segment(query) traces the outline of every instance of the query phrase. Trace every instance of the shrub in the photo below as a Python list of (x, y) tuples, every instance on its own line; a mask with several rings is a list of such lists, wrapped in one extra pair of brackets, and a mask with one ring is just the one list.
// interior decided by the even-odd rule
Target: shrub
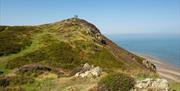
[(115, 73), (113, 74), (107, 75), (106, 77), (102, 78), (98, 84), (98, 91), (128, 91), (134, 86), (135, 82), (135, 80), (131, 77), (125, 74), (119, 73)]
[(17, 26), (10, 27), (6, 27), (5, 31), (3, 26), (0, 26), (1, 31), (0, 34), (0, 56), (5, 55), (6, 55), (19, 52), (20, 51), (31, 44), (31, 37), (32, 29), (34, 32), (35, 28), (31, 27)]

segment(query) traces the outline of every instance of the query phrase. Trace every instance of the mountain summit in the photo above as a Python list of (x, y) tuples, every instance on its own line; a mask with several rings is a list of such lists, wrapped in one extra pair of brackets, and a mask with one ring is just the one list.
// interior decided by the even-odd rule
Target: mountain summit
[[(72, 18), (64, 20), (58, 22), (52, 23), (35, 26), (0, 26), (0, 63), (1, 73), (6, 77), (2, 79), (7, 78), (8, 73), (8, 82), (7, 86), (14, 82), (9, 79), (15, 77), (22, 79), (21, 77), (25, 75), (31, 78), (36, 78), (46, 72), (58, 75), (58, 77), (62, 75), (67, 77), (74, 75), (81, 66), (86, 63), (102, 68), (103, 72), (107, 73), (112, 72), (120, 72), (127, 73), (134, 76), (142, 75), (146, 74), (149, 75), (155, 72), (156, 69), (154, 65), (145, 60), (145, 59), (133, 54), (130, 52), (118, 46), (113, 42), (103, 35), (98, 28), (94, 25), (82, 19), (76, 18)], [(21, 85), (27, 82), (21, 83), (16, 82)], [(18, 75), (21, 74), (21, 76)]]

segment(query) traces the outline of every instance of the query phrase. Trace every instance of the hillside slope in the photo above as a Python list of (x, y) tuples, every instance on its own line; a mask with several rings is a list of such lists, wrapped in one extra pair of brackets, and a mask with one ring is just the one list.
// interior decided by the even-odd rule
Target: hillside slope
[[(18, 86), (18, 89), (25, 88), (30, 89), (29, 87), (33, 86), (40, 81), (36, 79), (45, 72), (48, 72), (55, 75), (59, 77), (63, 76), (68, 77), (74, 75), (77, 71), (83, 64), (88, 63), (92, 65), (101, 67), (105, 73), (118, 72), (124, 72), (136, 77), (142, 75), (150, 76), (156, 68), (146, 66), (143, 62), (144, 59), (131, 53), (124, 49), (118, 46), (106, 37), (101, 34), (100, 30), (96, 28), (96, 26), (82, 19), (75, 18), (71, 18), (58, 22), (36, 26), (0, 26), (0, 74), (1, 80), (3, 79), (3, 83), (0, 82), (0, 85), (5, 85), (4, 87), (14, 88)], [(18, 77), (17, 81), (11, 80)], [(23, 78), (24, 82), (20, 82)], [(27, 87), (27, 83), (29, 84)]]

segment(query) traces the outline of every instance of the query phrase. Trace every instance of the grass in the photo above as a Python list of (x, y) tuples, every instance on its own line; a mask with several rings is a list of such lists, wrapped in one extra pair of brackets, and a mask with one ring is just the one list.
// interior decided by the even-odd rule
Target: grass
[(5, 55), (14, 54), (19, 52), (28, 46), (30, 46), (31, 42), (31, 34), (34, 32), (36, 32), (35, 27), (31, 27), (19, 26), (13, 26), (11, 27), (6, 27), (6, 29), (0, 32), (0, 56)]
[[(100, 31), (93, 25), (83, 20), (77, 19), (68, 19), (60, 22), (38, 26), (0, 26), (0, 76), (10, 76), (13, 80), (10, 81), (10, 85), (6, 88), (9, 90), (22, 90), (33, 91), (48, 91), (52, 89), (59, 90), (62, 88), (67, 89), (70, 87), (74, 87), (78, 89), (83, 91), (90, 86), (94, 86), (101, 78), (91, 80), (94, 82), (79, 79), (74, 80), (67, 77), (67, 79), (61, 79), (61, 75), (60, 78), (61, 83), (54, 80), (59, 80), (59, 78), (55, 78), (47, 77), (37, 78), (43, 74), (39, 74), (42, 70), (32, 70), (27, 72), (28, 75), (26, 75), (26, 72), (21, 74), (18, 73), (17, 69), (27, 64), (38, 64), (46, 66), (52, 69), (60, 68), (68, 74), (73, 75), (80, 70), (79, 67), (83, 65), (81, 64), (88, 63), (92, 65), (99, 66), (105, 71), (111, 73), (115, 71), (124, 69), (125, 65), (134, 65), (138, 66), (137, 64), (133, 64), (128, 60), (122, 58), (129, 55), (128, 54), (127, 50), (123, 50), (117, 55), (121, 55), (119, 59), (115, 58), (115, 57), (110, 51), (106, 49), (105, 45), (102, 45), (99, 40), (92, 36)], [(128, 88), (127, 84), (131, 84), (133, 80), (130, 76), (122, 74), (113, 74), (115, 75), (110, 75), (105, 78), (101, 81), (109, 87), (109, 80), (116, 88), (114, 89), (119, 89), (117, 83)], [(137, 61), (138, 59), (141, 64), (141, 58), (137, 57)], [(146, 75), (150, 75), (145, 73), (142, 77), (146, 77)], [(54, 77), (58, 76), (52, 72)], [(121, 83), (118, 79), (125, 82)], [(83, 84), (79, 84), (80, 81)], [(129, 70), (128, 66), (126, 69)], [(37, 76), (33, 76), (37, 74)], [(33, 82), (30, 81), (33, 80)]]
[(7, 68), (12, 68), (10, 69), (14, 68), (19, 67), (26, 64), (37, 63), (39, 63), (50, 66), (55, 67), (69, 68), (72, 67), (72, 69), (75, 65), (79, 64), (79, 60), (80, 60), (77, 54), (78, 54), (76, 50), (72, 49), (72, 47), (68, 45), (68, 44), (64, 42), (59, 42), (61, 43), (53, 43), (44, 48), (42, 48), (33, 52), (23, 55), (24, 56), (17, 57), (9, 61), (7, 65)]
[[(122, 63), (121, 62), (117, 62), (116, 60), (111, 53), (108, 52), (108, 51), (92, 41), (93, 40), (83, 40), (86, 38), (80, 38), (82, 37), (86, 37), (76, 31), (71, 33), (72, 35), (66, 38), (61, 35), (57, 35), (58, 32), (56, 33), (49, 31), (45, 31), (42, 33), (37, 34), (32, 37), (32, 42), (31, 46), (30, 46), (24, 50), (23, 50), (16, 55), (12, 56), (10, 60), (8, 62), (6, 67), (12, 69), (19, 67), (26, 64), (38, 63), (41, 64), (54, 67), (59, 67), (67, 69), (72, 69), (79, 66), (83, 63), (88, 62), (92, 64), (100, 66), (105, 67), (111, 68), (112, 66), (115, 67), (121, 67)], [(100, 49), (100, 51), (98, 51), (95, 49)], [(71, 39), (68, 38), (73, 38)]]
[(0, 32), (5, 30), (7, 26), (0, 26)]
[[(97, 30), (94, 25), (89, 24), (84, 21), (74, 20), (70, 21), (69, 20), (67, 24), (60, 24), (61, 27), (63, 27), (62, 30), (69, 30), (63, 33), (58, 31), (50, 31), (56, 28), (55, 26), (49, 25), (46, 28), (45, 26), (41, 27), (10, 27), (3, 31), (3, 32), (7, 32), (6, 36), (11, 34), (9, 34), (9, 32), (16, 35), (14, 36), (22, 39), (17, 39), (23, 42), (21, 44), (20, 46), (16, 45), (12, 45), (13, 48), (15, 48), (14, 46), (18, 47), (18, 49), (12, 49), (13, 51), (9, 49), (5, 49), (5, 52), (10, 52), (8, 53), (3, 53), (3, 55), (14, 53), (12, 52), (15, 51), (16, 55), (12, 56), (9, 60), (6, 67), (11, 69), (22, 66), (22, 65), (34, 63), (38, 63), (50, 66), (67, 68), (68, 69), (73, 69), (73, 68), (78, 66), (83, 63), (88, 62), (95, 65), (99, 65), (100, 66), (109, 68), (114, 67), (120, 67), (124, 64), (121, 61), (117, 62), (113, 55), (110, 53), (105, 49), (97, 43), (92, 40), (93, 38), (84, 34), (83, 34), (81, 30), (85, 31), (91, 29), (91, 28)], [(32, 33), (33, 32), (38, 30), (39, 31), (38, 29), (42, 29), (43, 31), (36, 34)], [(24, 33), (22, 37), (17, 36), (19, 32), (20, 34)], [(12, 41), (12, 43), (19, 43), (16, 41)], [(6, 47), (11, 46), (9, 42)], [(3, 40), (7, 42), (8, 39)], [(82, 22), (82, 25), (78, 24)], [(12, 32), (16, 32), (17, 33), (12, 33)], [(100, 51), (96, 50), (100, 49)], [(45, 27), (44, 29), (42, 28)], [(24, 42), (29, 42), (27, 43)]]
[(173, 90), (180, 91), (180, 82), (176, 82), (173, 81), (169, 82), (170, 89), (171, 87)]
[(95, 52), (95, 53), (91, 55), (91, 59), (90, 63), (94, 64), (95, 65), (100, 66), (104, 68), (121, 68), (123, 64), (122, 62), (116, 60), (113, 55), (106, 50), (107, 49), (102, 49), (101, 51), (97, 52)]
[(26, 84), (22, 86), (24, 88), (28, 91), (49, 91), (53, 89), (56, 85), (54, 83), (54, 78), (47, 78), (40, 80), (36, 80), (34, 83), (30, 84)]
[(153, 78), (154, 79), (159, 78), (159, 75), (155, 73), (151, 72), (147, 70), (147, 71), (136, 72), (134, 75), (136, 80), (144, 80), (146, 78)]

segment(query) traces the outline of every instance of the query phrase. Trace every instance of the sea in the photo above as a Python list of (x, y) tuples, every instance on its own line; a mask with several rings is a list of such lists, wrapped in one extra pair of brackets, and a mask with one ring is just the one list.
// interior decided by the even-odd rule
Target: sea
[(157, 58), (165, 62), (166, 63), (168, 63), (178, 67), (180, 67), (180, 35), (176, 34), (167, 34), (163, 35), (159, 34), (106, 34), (106, 36), (120, 46), (129, 51), (135, 53), (146, 56), (148, 56), (152, 57)]

